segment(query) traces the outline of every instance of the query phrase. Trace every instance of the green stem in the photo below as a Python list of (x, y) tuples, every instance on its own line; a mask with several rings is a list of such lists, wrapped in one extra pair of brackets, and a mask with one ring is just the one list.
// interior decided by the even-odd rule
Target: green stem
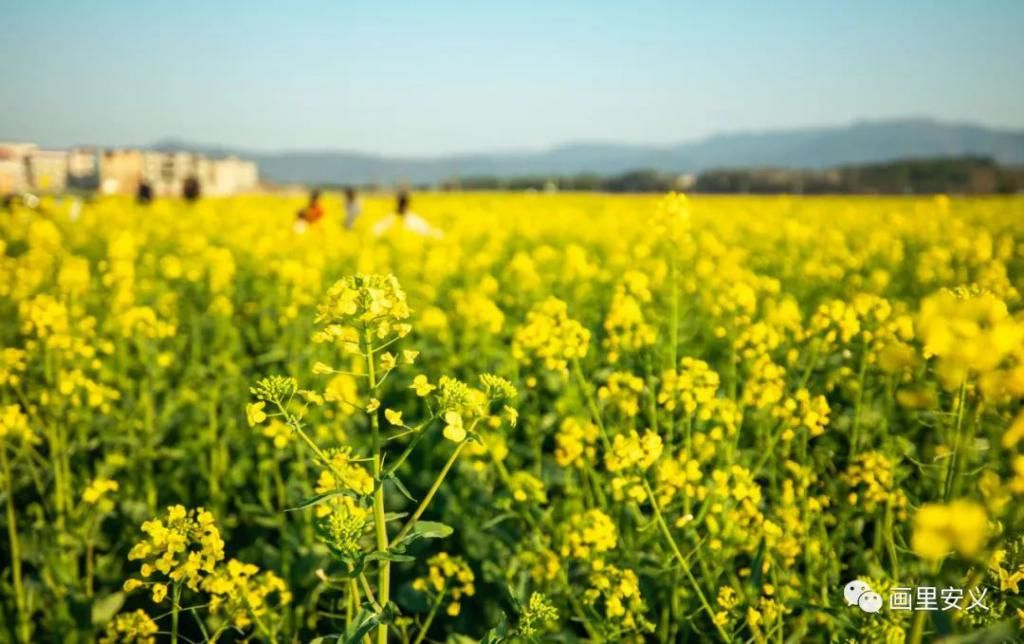
[[(382, 471), (382, 458), (380, 428), (378, 412), (374, 410), (370, 415), (373, 450), (373, 472), (377, 485), (374, 493), (373, 508), (375, 532), (377, 547), (380, 552), (387, 552), (389, 545), (389, 541), (386, 526), (383, 482), (381, 477)], [(376, 378), (372, 330), (364, 327), (364, 339), (366, 346), (366, 355), (367, 373), (370, 391), (375, 392), (379, 384)], [(386, 607), (390, 599), (390, 562), (383, 560), (380, 564), (378, 578), (379, 605)], [(377, 631), (377, 644), (388, 644), (388, 624), (381, 624)]]
[(893, 535), (893, 518), (892, 503), (891, 498), (886, 501), (885, 517), (884, 515), (886, 542), (886, 546), (890, 562), (893, 579), (901, 579), (900, 574), (899, 561)]
[[(597, 636), (597, 632), (587, 617), (585, 612), (574, 595), (569, 595), (569, 600), (574, 612), (593, 641), (602, 641)], [(488, 448), (489, 454), (499, 473), (499, 476), (510, 492), (513, 490), (511, 478), (507, 469), (504, 465), (496, 456), (493, 451)], [(533, 530), (538, 530), (538, 525), (537, 521), (527, 509), (520, 515)], [(559, 567), (559, 575), (564, 579), (565, 583), (568, 584), (568, 575), (565, 568)]]
[(858, 389), (855, 404), (852, 425), (848, 459), (851, 461), (856, 457), (858, 451), (863, 399), (867, 364), (867, 356), (868, 348), (865, 347), (862, 354), (858, 374)]
[(605, 448), (610, 448), (610, 441), (599, 410), (590, 388), (586, 381), (579, 362), (578, 358), (574, 357), (572, 360), (573, 373), (577, 379), (577, 383), (586, 401), (588, 408), (595, 423), (598, 427), (600, 432), (600, 437)]
[[(670, 258), (670, 286), (672, 290), (670, 340), (670, 366), (674, 373), (678, 368), (678, 356), (679, 308), (678, 263), (677, 257), (678, 251), (678, 243), (677, 234), (673, 234)], [(668, 422), (667, 443), (670, 447), (673, 443), (675, 428), (675, 419), (674, 414), (669, 414)], [(673, 222), (673, 232), (676, 233), (677, 224), (674, 217)]]
[(85, 561), (86, 571), (86, 578), (85, 587), (86, 597), (92, 598), (94, 590), (94, 570), (95, 548), (92, 542), (92, 538), (91, 535), (86, 546), (86, 557)]
[(943, 502), (948, 502), (953, 494), (959, 469), (960, 449), (963, 440), (961, 434), (963, 425), (964, 409), (966, 402), (966, 377), (961, 383), (958, 397), (953, 436), (951, 442), (952, 452), (948, 462), (943, 497)]
[(285, 419), (287, 423), (313, 453), (319, 461), (332, 472), (338, 482), (344, 479), (343, 475), (332, 462), (330, 458), (321, 450), (302, 428), (300, 421), (287, 411), (283, 403), (277, 399), (272, 400), (272, 401)]
[(405, 537), (414, 526), (416, 522), (422, 515), (438, 490), (447, 474), (457, 459), (466, 442), (462, 441), (455, 448), (444, 466), (437, 476), (428, 492), (414, 512), (395, 538), (396, 541), (400, 540)]
[(910, 636), (908, 639), (909, 644), (921, 644), (922, 640), (925, 621), (926, 616), (929, 612), (920, 610), (915, 613), (912, 625)]
[(354, 619), (356, 610), (359, 603), (359, 591), (356, 579), (349, 579), (349, 593), (346, 602), (346, 624), (351, 624)]
[(383, 608), (377, 601), (367, 578), (364, 573), (360, 573), (358, 577), (359, 581), (360, 582), (368, 600), (375, 611), (382, 612)]
[(205, 642), (208, 643), (213, 642), (219, 635), (220, 631), (215, 632), (213, 638), (211, 638), (196, 608), (192, 608), (188, 610), (193, 616), (194, 620), (202, 634)]
[[(688, 459), (696, 459), (692, 444), (692, 437), (694, 418), (694, 413), (688, 413), (686, 418), (685, 433), (685, 448)], [(684, 496), (684, 514), (690, 514), (692, 509), (692, 499), (689, 493)]]
[[(928, 611), (919, 610), (915, 613), (910, 636), (908, 640), (909, 644), (922, 644), (926, 618)], [(937, 578), (941, 572), (943, 561), (941, 560), (932, 564), (929, 573), (932, 579)]]
[[(648, 412), (650, 416), (651, 428), (654, 433), (659, 434), (659, 422), (658, 420), (656, 394), (653, 388), (654, 374), (651, 355), (648, 351), (645, 361), (647, 385), (645, 388), (647, 392)], [(671, 441), (667, 444), (671, 445)]]
[(156, 434), (155, 411), (151, 380), (148, 374), (143, 383), (141, 398), (143, 405), (143, 423), (145, 438), (144, 442), (147, 452), (145, 462), (145, 486), (147, 502), (151, 513), (155, 513), (158, 505), (158, 493), (155, 482), (157, 478), (155, 468), (155, 460), (153, 453), (156, 448)]
[(179, 606), (180, 605), (181, 585), (180, 583), (175, 583), (173, 588), (172, 605), (172, 625), (171, 636), (172, 642), (177, 643), (178, 639)]
[(212, 505), (218, 509), (222, 506), (219, 501), (221, 492), (220, 483), (223, 477), (220, 466), (221, 444), (218, 435), (218, 420), (215, 403), (211, 402), (208, 406), (207, 412), (208, 416), (208, 427), (210, 446), (210, 464), (208, 480), (208, 484)]
[(783, 422), (779, 421), (772, 430), (772, 434), (767, 445), (765, 445), (763, 454), (753, 469), (755, 477), (759, 475), (761, 470), (772, 456), (774, 452), (775, 447), (779, 441), (784, 430)]
[(716, 628), (723, 641), (732, 641), (729, 636), (715, 620), (715, 614), (704, 593), (696, 579), (693, 575), (688, 562), (682, 554), (671, 533), (670, 529), (665, 521), (653, 491), (644, 475), (641, 479), (647, 496), (651, 503), (659, 527), (667, 542), (698, 597), (704, 610)]
[(13, 481), (6, 451), (6, 447), (0, 439), (0, 461), (2, 465), (4, 485), (6, 489), (7, 503), (6, 503), (8, 530), (11, 552), (12, 579), (18, 616), (18, 638), (20, 642), (26, 643), (30, 641), (30, 626), (29, 619), (22, 582), (21, 556), (14, 503), (14, 496)]
[(420, 629), (416, 639), (415, 639), (413, 644), (421, 644), (425, 638), (440, 606), (445, 595), (446, 588), (442, 588), (436, 599), (431, 607), (427, 617)]
[(425, 422), (416, 432), (415, 435), (397, 459), (392, 463), (388, 467), (385, 471), (385, 476), (389, 476), (395, 473), (398, 469), (407, 459), (415, 448), (425, 435), (427, 430)]
[(64, 480), (60, 454), (61, 450), (58, 428), (52, 423), (47, 423), (47, 434), (53, 467), (54, 479), (54, 501), (56, 516), (56, 528), (58, 533), (63, 532), (64, 524), (65, 507), (64, 502)]
[(806, 385), (817, 363), (821, 348), (821, 339), (816, 339), (812, 350), (810, 359), (799, 381), (797, 389), (804, 388)]
[(274, 634), (264, 623), (255, 612), (251, 605), (250, 606), (247, 599), (246, 602), (249, 607), (249, 612), (251, 617), (261, 633), (263, 633), (267, 642), (273, 642), (277, 640)]

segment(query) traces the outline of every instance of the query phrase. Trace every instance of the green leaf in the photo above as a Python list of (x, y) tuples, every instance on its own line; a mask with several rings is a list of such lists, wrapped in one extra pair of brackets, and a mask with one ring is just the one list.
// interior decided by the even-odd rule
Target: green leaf
[(513, 512), (505, 512), (494, 517), (486, 522), (481, 526), (483, 530), (489, 530), (504, 521), (519, 516)]
[(391, 544), (392, 550), (403, 552), (407, 545), (419, 539), (427, 539), (444, 538), (449, 536), (454, 532), (453, 528), (443, 523), (430, 521), (417, 521), (407, 535)]
[(762, 538), (751, 565), (752, 574), (751, 579), (751, 584), (756, 594), (760, 595), (761, 593), (763, 578), (763, 563), (766, 547), (766, 541)]
[(480, 641), (480, 644), (499, 644), (507, 640), (509, 636), (509, 628), (507, 615), (503, 614), (501, 620), (497, 626), (488, 630)]
[(511, 586), (506, 584), (505, 589), (505, 597), (512, 607), (514, 614), (521, 615), (523, 612), (522, 604)]
[(380, 615), (380, 624), (393, 624), (396, 618), (402, 614), (398, 605), (394, 601), (390, 601), (383, 607), (383, 611)]
[(415, 561), (415, 557), (397, 553), (398, 552), (390, 551), (375, 551), (370, 553), (364, 557), (364, 562), (384, 560), (394, 562), (408, 562)]
[(445, 538), (449, 536), (454, 532), (453, 528), (443, 523), (431, 521), (417, 521), (414, 525), (409, 536), (415, 535), (421, 538), (427, 539), (438, 538)]
[(336, 489), (321, 494), (315, 495), (304, 500), (298, 505), (284, 510), (287, 512), (292, 512), (301, 510), (318, 505), (331, 498), (342, 495), (350, 496), (357, 498), (356, 494), (348, 490)]
[(92, 623), (96, 626), (102, 626), (108, 623), (117, 613), (122, 607), (125, 601), (125, 595), (121, 592), (114, 593), (97, 599), (93, 602), (91, 609), (91, 617)]
[(343, 636), (345, 644), (360, 644), (363, 637), (380, 624), (380, 616), (370, 611), (363, 609), (347, 627)]
[(394, 484), (401, 494), (411, 502), (414, 503), (418, 502), (411, 494), (397, 476), (391, 476), (386, 479), (387, 480)]

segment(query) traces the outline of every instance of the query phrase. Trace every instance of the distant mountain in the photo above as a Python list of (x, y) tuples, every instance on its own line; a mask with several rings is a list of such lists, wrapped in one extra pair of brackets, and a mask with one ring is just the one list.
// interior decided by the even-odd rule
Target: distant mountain
[(388, 157), (345, 151), (290, 151), (270, 153), (192, 144), (182, 141), (164, 141), (150, 147), (165, 150), (195, 150), (213, 156), (235, 155), (257, 161), (263, 178), (284, 183), (433, 183), (457, 177), (486, 176), (506, 177), (572, 175), (581, 173), (616, 174), (639, 168), (684, 173), (720, 168), (761, 167), (767, 166), (800, 169), (819, 169), (833, 166), (914, 158), (961, 156), (987, 156), (1003, 164), (1024, 164), (1024, 130), (1001, 130), (976, 125), (947, 123), (924, 118), (859, 122), (846, 126), (720, 134), (691, 142), (661, 146), (618, 144), (569, 144), (538, 152), (485, 153), (415, 158)]

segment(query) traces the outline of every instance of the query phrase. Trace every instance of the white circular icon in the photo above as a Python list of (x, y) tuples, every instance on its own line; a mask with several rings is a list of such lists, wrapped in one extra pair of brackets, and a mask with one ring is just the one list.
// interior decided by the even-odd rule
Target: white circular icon
[(865, 613), (876, 613), (880, 611), (883, 605), (883, 601), (880, 595), (872, 590), (868, 590), (860, 595), (857, 604)]
[(859, 580), (853, 580), (846, 585), (844, 589), (844, 597), (848, 605), (858, 605), (859, 598), (865, 593), (871, 591), (871, 590), (868, 584)]

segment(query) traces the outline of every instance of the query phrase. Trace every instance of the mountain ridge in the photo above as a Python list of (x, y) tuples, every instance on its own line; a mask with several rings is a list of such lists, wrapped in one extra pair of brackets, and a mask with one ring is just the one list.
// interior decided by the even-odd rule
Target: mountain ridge
[(521, 150), (426, 156), (389, 156), (349, 150), (285, 150), (278, 152), (251, 150), (222, 145), (192, 143), (177, 139), (166, 139), (144, 147), (160, 150), (192, 150), (212, 156), (234, 155), (257, 161), (263, 178), (284, 183), (435, 183), (459, 177), (488, 176), (502, 177), (541, 176), (564, 176), (584, 173), (615, 174), (642, 168), (665, 172), (694, 173), (718, 168), (769, 167), (812, 169), (914, 158), (965, 156), (988, 157), (1007, 165), (1024, 164), (1024, 130), (990, 127), (964, 122), (956, 123), (915, 117), (898, 119), (859, 120), (847, 125), (718, 133), (688, 142), (660, 145), (652, 145), (591, 141), (572, 142), (540, 150)]

